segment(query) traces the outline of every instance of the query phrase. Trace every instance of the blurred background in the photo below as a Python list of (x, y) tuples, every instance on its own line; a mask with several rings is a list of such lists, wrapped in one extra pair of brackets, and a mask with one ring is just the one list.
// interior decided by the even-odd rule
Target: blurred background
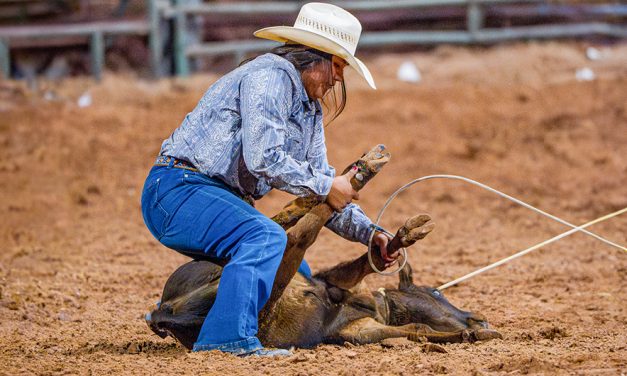
[[(195, 71), (226, 71), (251, 54), (273, 46), (273, 42), (253, 40), (252, 32), (268, 25), (291, 25), (302, 1), (263, 1), (141, 0), (0, 0), (0, 64), (4, 77), (31, 79), (38, 75), (53, 78), (88, 74), (100, 79), (104, 70), (115, 72), (130, 71), (142, 76), (186, 75)], [(356, 14), (361, 21), (365, 31), (359, 48), (361, 53), (369, 51), (410, 51), (428, 48), (441, 44), (486, 45), (517, 40), (561, 38), (580, 38), (610, 41), (626, 37), (627, 4), (618, 0), (414, 0), (369, 1), (335, 2)]]

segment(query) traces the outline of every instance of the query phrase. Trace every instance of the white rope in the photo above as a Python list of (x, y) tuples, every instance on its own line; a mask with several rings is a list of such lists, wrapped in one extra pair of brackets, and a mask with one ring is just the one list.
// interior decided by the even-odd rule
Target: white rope
[(466, 275), (444, 284), (438, 287), (438, 290), (442, 290), (459, 283), (498, 266), (524, 255), (534, 250), (563, 238), (594, 224), (611, 218), (619, 215), (627, 211), (627, 207), (623, 209), (599, 218), (598, 218), (583, 225), (575, 227), (575, 228), (542, 242), (496, 262)]
[[(384, 211), (391, 202), (397, 195), (411, 186), (421, 181), (439, 178), (461, 180), (475, 185), (492, 192), (500, 196), (510, 200), (520, 205), (572, 228), (577, 228), (577, 226), (562, 219), (536, 208), (531, 205), (495, 189), (486, 185), (465, 177), (454, 175), (429, 175), (414, 180), (404, 185), (391, 195), (379, 213), (376, 222), (377, 226)], [(580, 230), (580, 231), (596, 238), (610, 245), (627, 252), (627, 248), (604, 238), (587, 230)]]
[[(486, 185), (465, 177), (454, 175), (438, 174), (440, 175), (430, 175), (415, 179), (404, 185), (394, 192), (388, 199), (380, 211), (375, 222), (374, 227), (379, 227), (380, 220), (383, 214), (392, 201), (396, 198), (396, 196), (416, 183), (427, 180), (440, 178), (445, 179), (450, 179), (461, 180), (473, 184), (536, 212), (574, 229), (573, 233), (579, 231), (591, 236), (621, 250), (627, 252), (627, 248), (615, 243), (585, 229), (581, 226), (577, 226), (560, 218), (550, 214), (522, 201), (504, 193)], [(407, 262), (407, 255), (405, 249), (402, 250), (403, 260), (403, 265), (396, 270), (391, 272), (384, 272), (377, 269), (372, 260), (372, 242), (375, 231), (372, 231), (368, 245), (368, 258), (370, 265), (375, 272), (384, 275), (389, 275), (397, 273), (402, 269)]]

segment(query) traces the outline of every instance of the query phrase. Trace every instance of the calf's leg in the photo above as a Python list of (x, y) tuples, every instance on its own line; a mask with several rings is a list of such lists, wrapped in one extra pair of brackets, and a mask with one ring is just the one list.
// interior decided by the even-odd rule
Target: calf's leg
[[(318, 273), (314, 277), (324, 280), (329, 284), (347, 290), (355, 286), (366, 276), (374, 272), (368, 261), (368, 254), (366, 253), (357, 259), (340, 264), (328, 270)], [(418, 240), (423, 238), (433, 230), (434, 226), (429, 215), (425, 214), (420, 214), (409, 219), (397, 232), (395, 236), (388, 244), (388, 253), (390, 254), (403, 247), (407, 247), (413, 244)], [(385, 269), (385, 262), (381, 257), (379, 251), (374, 251), (372, 255), (373, 264), (380, 270)]]
[(370, 317), (366, 317), (351, 322), (344, 326), (337, 334), (327, 338), (327, 342), (348, 342), (361, 345), (363, 344), (376, 343), (388, 338), (406, 338), (413, 341), (422, 342), (426, 339), (427, 341), (435, 343), (450, 343), (473, 342), (481, 340), (488, 340), (502, 337), (498, 332), (486, 329), (474, 330), (463, 330), (455, 332), (438, 332), (423, 324), (408, 324), (401, 326), (389, 326), (381, 323)]
[(502, 335), (496, 331), (488, 329), (467, 329), (451, 332), (444, 332), (436, 331), (424, 324), (413, 324), (416, 325), (416, 330), (408, 336), (408, 339), (421, 342), (422, 338), (426, 338), (429, 342), (438, 343), (455, 343), (470, 342), (470, 343), (478, 341), (496, 339), (502, 339)]
[(407, 338), (416, 332), (415, 324), (410, 324), (402, 326), (389, 326), (381, 323), (370, 317), (366, 317), (351, 322), (346, 325), (335, 335), (328, 338), (328, 342), (347, 342), (360, 345), (379, 342), (387, 338)]

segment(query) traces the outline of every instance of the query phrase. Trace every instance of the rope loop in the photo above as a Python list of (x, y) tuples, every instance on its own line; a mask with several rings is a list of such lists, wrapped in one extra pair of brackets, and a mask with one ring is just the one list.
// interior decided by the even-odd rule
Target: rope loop
[(400, 250), (403, 261), (399, 268), (393, 271), (383, 271), (378, 269), (375, 265), (372, 258), (372, 244), (374, 236), (377, 231), (381, 232), (385, 235), (391, 240), (394, 236), (388, 231), (377, 225), (372, 225), (374, 231), (371, 232), (368, 243), (368, 250), (367, 254), (369, 263), (372, 269), (378, 274), (387, 276), (389, 275), (393, 275), (401, 271), (405, 266), (408, 261), (408, 258), (406, 248), (402, 247)]

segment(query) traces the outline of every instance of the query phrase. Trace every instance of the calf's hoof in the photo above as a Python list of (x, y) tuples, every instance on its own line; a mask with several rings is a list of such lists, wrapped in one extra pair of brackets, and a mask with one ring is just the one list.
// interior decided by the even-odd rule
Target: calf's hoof
[(502, 335), (498, 332), (494, 330), (488, 329), (478, 329), (474, 330), (464, 330), (462, 333), (463, 342), (469, 342), (471, 343), (479, 341), (486, 341), (494, 339), (503, 339)]
[(398, 235), (401, 241), (402, 247), (407, 247), (413, 244), (417, 241), (425, 237), (434, 229), (435, 225), (431, 220), (431, 217), (427, 214), (419, 214), (407, 220), (403, 226), (398, 231)]
[(153, 332), (157, 335), (162, 338), (162, 339), (167, 337), (168, 333), (165, 331), (159, 328), (156, 323), (152, 320), (152, 314), (154, 311), (145, 314), (145, 319), (146, 323)]
[(488, 329), (479, 329), (474, 331), (474, 335), (477, 341), (486, 341), (494, 339), (503, 339), (503, 336), (498, 332), (494, 330)]

